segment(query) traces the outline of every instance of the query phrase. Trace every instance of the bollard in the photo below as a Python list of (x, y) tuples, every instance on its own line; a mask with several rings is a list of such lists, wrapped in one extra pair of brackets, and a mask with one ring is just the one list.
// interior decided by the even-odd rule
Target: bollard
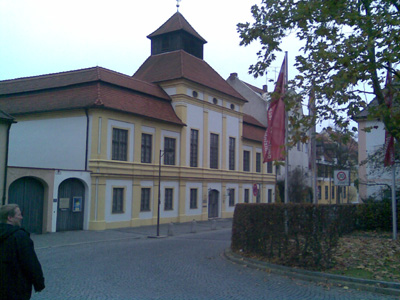
[(197, 232), (196, 225), (196, 220), (193, 220), (191, 224), (191, 233), (196, 233)]
[(168, 228), (168, 236), (174, 236), (173, 223), (171, 223), (173, 222), (169, 223)]
[(216, 230), (217, 228), (217, 222), (218, 221), (214, 220), (212, 222), (212, 227), (211, 228), (212, 230)]

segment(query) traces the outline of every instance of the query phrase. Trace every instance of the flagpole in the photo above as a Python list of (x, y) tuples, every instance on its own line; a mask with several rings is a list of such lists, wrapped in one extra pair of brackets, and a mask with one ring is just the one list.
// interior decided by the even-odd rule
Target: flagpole
[(397, 238), (397, 215), (396, 196), (396, 188), (395, 169), (395, 164), (393, 164), (392, 167), (392, 222), (393, 236), (393, 240), (396, 240)]
[[(285, 150), (286, 154), (285, 163), (285, 184), (284, 195), (285, 193), (284, 200), (284, 204), (289, 203), (288, 183), (289, 171), (289, 157), (288, 136), (288, 112), (289, 111), (285, 110)], [(285, 85), (287, 85), (288, 81), (288, 51), (285, 51), (286, 68), (285, 73)]]

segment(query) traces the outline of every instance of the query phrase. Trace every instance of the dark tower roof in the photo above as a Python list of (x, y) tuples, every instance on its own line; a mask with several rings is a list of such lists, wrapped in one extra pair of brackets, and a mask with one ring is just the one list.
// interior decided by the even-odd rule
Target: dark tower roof
[(151, 54), (154, 55), (179, 50), (183, 50), (203, 60), (203, 45), (208, 42), (201, 37), (180, 13), (178, 11), (154, 32), (147, 36), (151, 41)]

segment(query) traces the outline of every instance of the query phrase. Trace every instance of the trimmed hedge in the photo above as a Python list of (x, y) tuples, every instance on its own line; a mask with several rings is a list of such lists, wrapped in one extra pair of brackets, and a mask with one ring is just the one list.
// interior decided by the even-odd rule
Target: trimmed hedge
[(332, 250), (337, 244), (340, 235), (351, 231), (355, 229), (356, 209), (355, 205), (324, 205), (302, 204), (238, 204), (235, 209), (232, 232), (232, 250), (242, 252), (248, 255), (263, 257), (271, 262), (285, 265), (303, 267), (310, 269), (324, 269), (332, 266)]
[[(281, 265), (296, 266), (309, 269), (318, 270), (329, 268), (333, 265), (332, 252), (337, 245), (339, 237), (344, 234), (350, 233), (355, 230), (377, 230), (392, 231), (392, 218), (391, 203), (381, 202), (372, 202), (365, 204), (320, 205), (308, 204), (237, 204), (234, 212), (231, 250), (264, 259)], [(397, 214), (398, 228), (400, 224), (400, 212), (397, 208)]]

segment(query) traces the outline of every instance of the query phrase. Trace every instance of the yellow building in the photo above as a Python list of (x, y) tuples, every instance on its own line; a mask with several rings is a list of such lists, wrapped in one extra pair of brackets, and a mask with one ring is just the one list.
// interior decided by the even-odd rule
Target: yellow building
[(203, 46), (206, 41), (194, 30), (178, 11), (157, 30), (148, 36), (152, 41), (151, 55), (132, 77), (99, 67), (0, 82), (0, 109), (5, 109), (19, 121), (11, 128), (9, 167), (7, 182), (7, 203), (19, 203), (25, 212), (24, 225), (34, 233), (86, 229), (95, 230), (156, 224), (158, 219), (163, 223), (232, 217), (235, 204), (241, 202), (273, 202), (275, 190), (275, 176), (272, 169), (262, 162), (261, 142), (265, 127), (252, 117), (243, 113), (243, 106), (246, 100), (203, 60)]

